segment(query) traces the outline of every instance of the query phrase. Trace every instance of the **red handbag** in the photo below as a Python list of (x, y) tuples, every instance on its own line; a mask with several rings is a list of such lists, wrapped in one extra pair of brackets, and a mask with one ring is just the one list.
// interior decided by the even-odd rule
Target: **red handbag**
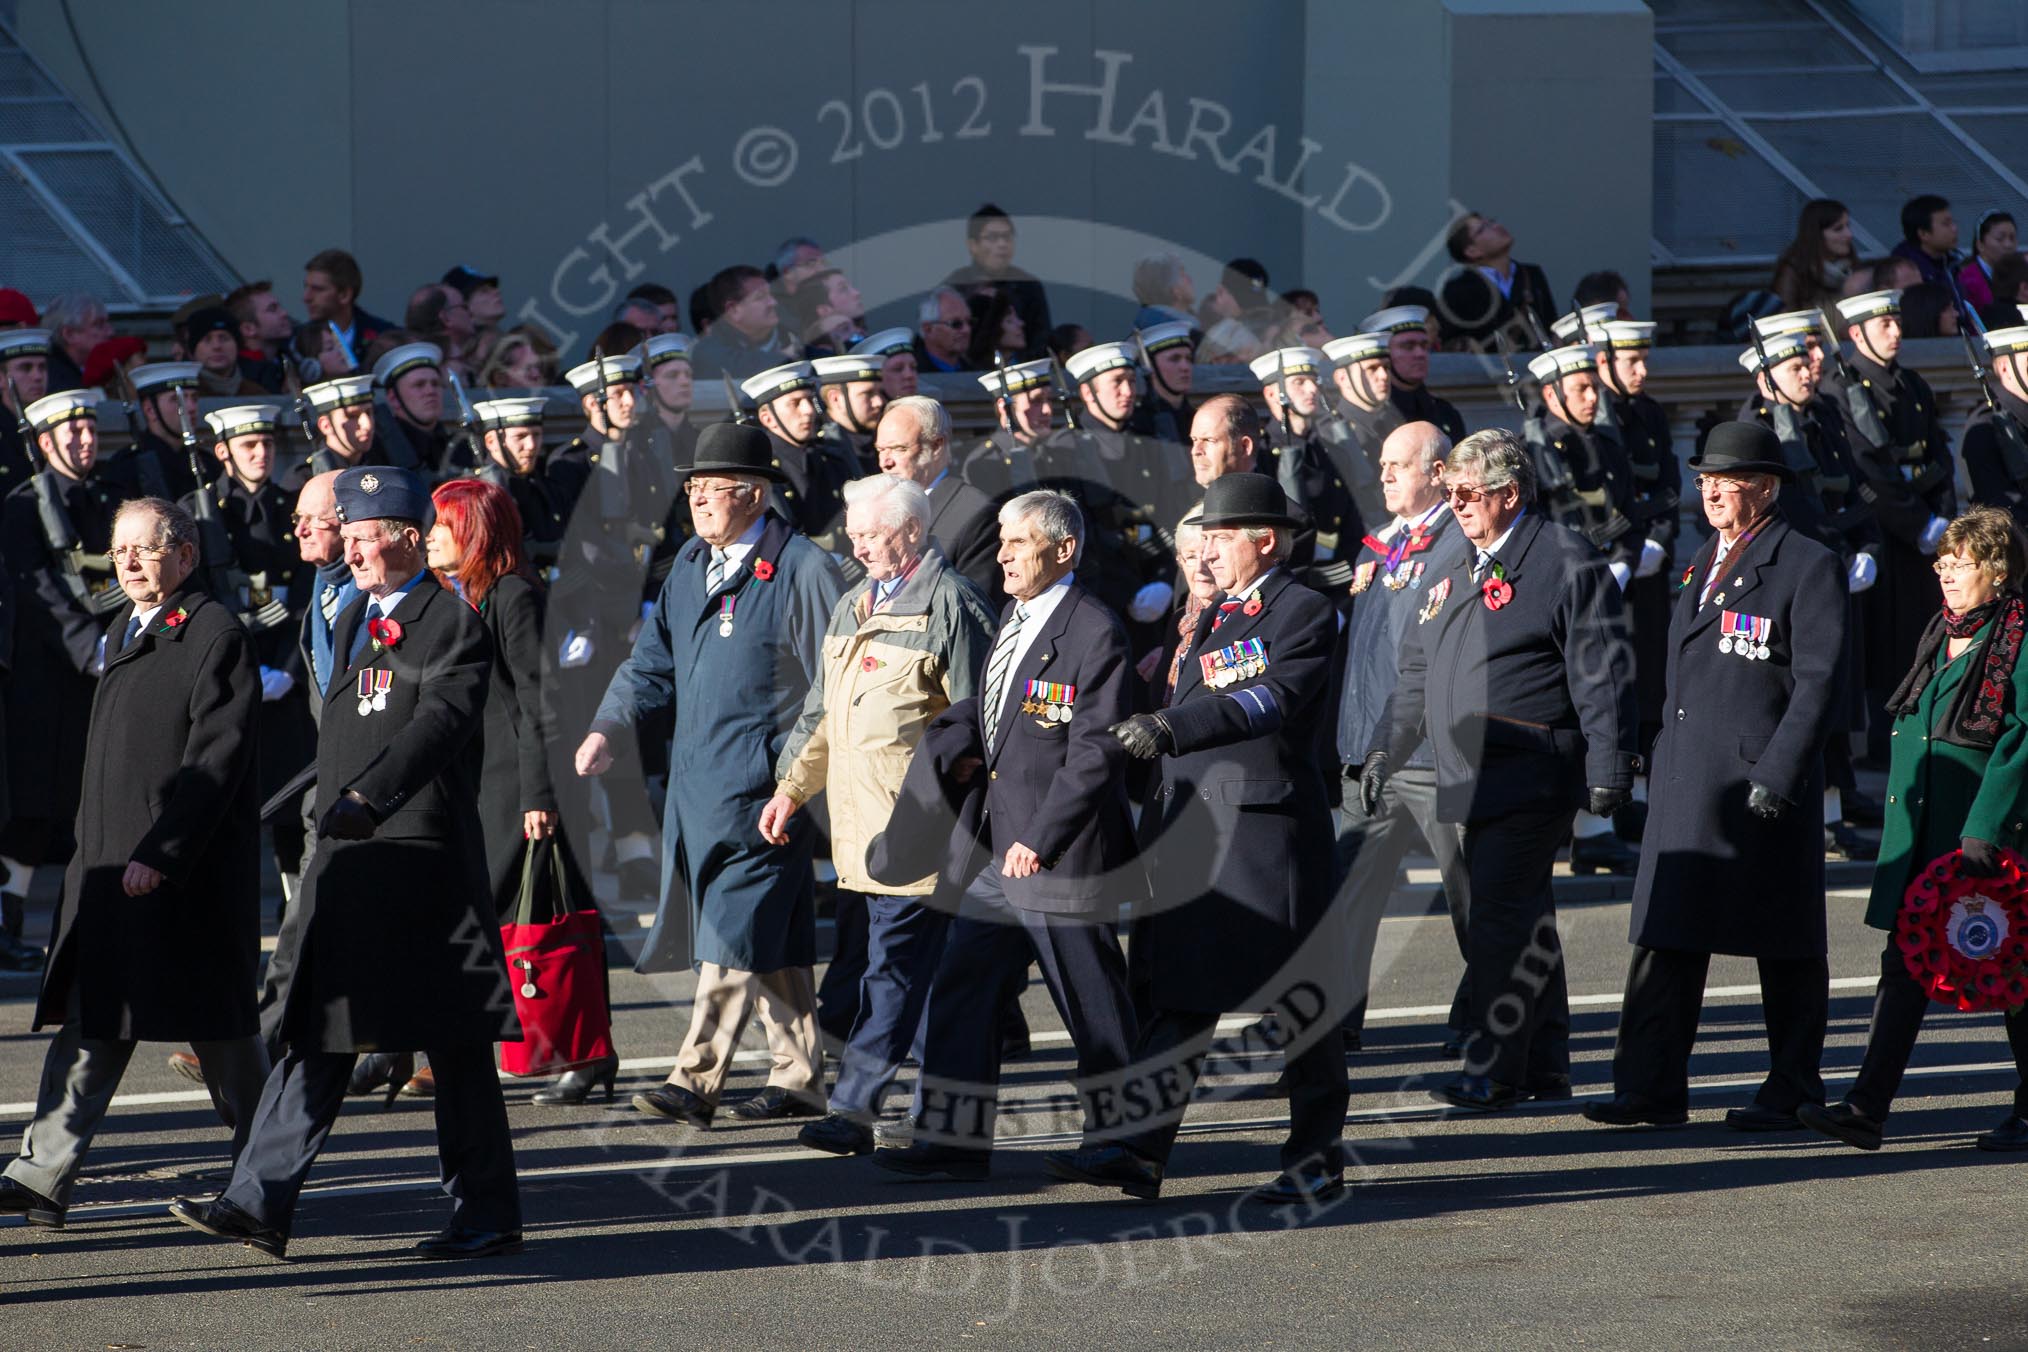
[(518, 893), (509, 919), (500, 928), (523, 1041), (501, 1044), (501, 1069), (514, 1076), (546, 1075), (613, 1056), (607, 969), (601, 921), (585, 881), (560, 836), (525, 844)]

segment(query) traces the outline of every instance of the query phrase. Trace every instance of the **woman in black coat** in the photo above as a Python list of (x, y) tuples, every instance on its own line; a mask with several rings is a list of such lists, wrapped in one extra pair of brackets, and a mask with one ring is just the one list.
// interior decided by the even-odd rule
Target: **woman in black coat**
[[(478, 611), (494, 643), (495, 657), (483, 721), (483, 756), (478, 801), (488, 874), (496, 904), (511, 909), (527, 843), (556, 837), (559, 823), (558, 801), (549, 775), (541, 683), (543, 596), (522, 555), (523, 525), (513, 498), (493, 483), (470, 479), (445, 482), (433, 492), (438, 517), (428, 536), (428, 563), (444, 582)], [(594, 1082), (609, 1085), (616, 1070), (615, 1058), (567, 1071), (558, 1083), (532, 1096), (538, 1104), (582, 1103)]]

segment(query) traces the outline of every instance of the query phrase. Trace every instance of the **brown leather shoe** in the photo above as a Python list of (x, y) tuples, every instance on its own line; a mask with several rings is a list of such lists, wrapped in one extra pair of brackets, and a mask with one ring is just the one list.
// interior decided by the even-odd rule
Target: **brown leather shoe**
[(173, 1071), (187, 1079), (200, 1084), (204, 1084), (204, 1075), (200, 1061), (191, 1050), (178, 1050), (167, 1057), (167, 1066)]
[(433, 1098), (436, 1091), (433, 1071), (429, 1066), (424, 1066), (405, 1082), (400, 1092), (403, 1097)]

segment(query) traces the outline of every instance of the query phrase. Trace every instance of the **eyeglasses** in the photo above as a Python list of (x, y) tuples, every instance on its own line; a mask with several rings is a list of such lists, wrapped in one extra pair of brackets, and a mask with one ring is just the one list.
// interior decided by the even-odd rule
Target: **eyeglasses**
[(1489, 490), (1467, 484), (1459, 483), (1445, 485), (1445, 493), (1448, 500), (1455, 503), (1468, 504), (1481, 500), (1489, 496)]
[(1723, 493), (1738, 493), (1748, 486), (1743, 480), (1710, 474), (1698, 475), (1697, 481), (1699, 489)]
[(1981, 566), (1978, 561), (1958, 559), (1939, 559), (1932, 564), (1933, 571), (1940, 576), (1952, 576), (1975, 571)]
[(109, 563), (118, 564), (125, 562), (129, 558), (147, 561), (156, 561), (166, 557), (170, 550), (163, 547), (117, 546), (107, 551), (105, 557)]
[(969, 330), (972, 326), (972, 321), (968, 316), (954, 320), (945, 320), (941, 319), (930, 321), (931, 324), (939, 325), (956, 330)]
[(718, 499), (735, 497), (749, 489), (750, 485), (736, 484), (724, 486), (703, 486), (691, 485), (686, 490), (687, 497), (693, 502), (704, 502)]
[(335, 518), (297, 513), (291, 513), (290, 522), (292, 528), (308, 525), (313, 528), (327, 529), (337, 524)]
[(986, 230), (979, 233), (975, 238), (981, 243), (998, 244), (1011, 243), (1015, 236), (1013, 230)]

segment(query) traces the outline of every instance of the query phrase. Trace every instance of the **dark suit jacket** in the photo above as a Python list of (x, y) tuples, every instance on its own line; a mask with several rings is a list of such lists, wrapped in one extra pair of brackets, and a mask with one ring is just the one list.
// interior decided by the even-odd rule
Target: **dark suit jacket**
[(1424, 608), (1402, 637), (1400, 678), (1389, 708), (1385, 740), (1375, 742), (1398, 766), (1426, 735), (1436, 751), (1439, 819), (1454, 822), (1480, 820), (1521, 810), (1578, 805), (1587, 786), (1631, 788), (1637, 732), (1631, 656), (1620, 595), (1601, 556), (1580, 534), (1549, 522), (1532, 506), (1515, 524), (1497, 555), (1514, 596), (1502, 609), (1490, 610), (1469, 573), (1474, 550), (1443, 578), (1426, 587)]
[(966, 481), (954, 463), (928, 493), (932, 512), (930, 533), (954, 568), (978, 586), (989, 602), (1004, 602), (1003, 575), (997, 560), (999, 533), (997, 512), (992, 501)]
[[(1157, 1008), (1212, 1012), (1264, 1008), (1281, 992), (1264, 989), (1326, 912), (1332, 899), (1333, 823), (1315, 730), (1325, 716), (1337, 622), (1332, 602), (1279, 568), (1244, 595), (1251, 598), (1212, 632), (1218, 606), (1202, 611), (1170, 707), (1157, 716), (1169, 727), (1174, 750), (1161, 761), (1161, 780), (1142, 819), (1142, 843), (1149, 857), (1154, 899), (1134, 933), (1136, 968), (1148, 972)], [(1205, 684), (1204, 658), (1252, 639), (1263, 644), (1266, 668), (1217, 688)]]
[[(1003, 859), (1010, 845), (1022, 843), (1041, 856), (1043, 870), (1028, 879), (1006, 879), (1005, 894), (1011, 904), (1031, 911), (1062, 912), (1099, 910), (1146, 896), (1145, 879), (1136, 860), (1130, 806), (1125, 787), (1126, 753), (1109, 730), (1132, 712), (1133, 669), (1126, 638), (1117, 618), (1074, 581), (1008, 677), (994, 748), (988, 756), (983, 828), (995, 859)], [(1067, 721), (1049, 718), (1026, 691), (1031, 680), (1075, 687)], [(1013, 615), (1011, 602), (999, 621), (1003, 631)]]
[[(1631, 938), (1650, 947), (1771, 957), (1819, 956), (1826, 952), (1822, 835), (1818, 811), (1823, 787), (1822, 752), (1842, 709), (1839, 691), (1848, 610), (1842, 564), (1830, 550), (1777, 519), (1731, 553), (1707, 603), (1698, 604), (1716, 548), (1715, 536), (1702, 545), (1676, 598), (1669, 630), (1667, 697), (1650, 777), (1649, 809), (1633, 902)], [(1770, 621), (1767, 659), (1751, 659), (1721, 649), (1726, 611)], [(1745, 809), (1751, 784), (1759, 784), (1786, 799), (1791, 808), (1775, 822), (1760, 820)]]
[[(494, 650), (480, 617), (425, 572), (392, 616), (403, 630), (398, 642), (377, 652), (369, 641), (331, 682), (320, 721), (317, 820), (349, 789), (364, 797), (379, 820), (374, 837), (358, 841), (320, 837), (304, 877), (294, 970), (282, 1024), (289, 1042), (325, 1051), (410, 1050), (519, 1037), (485, 866), (477, 805), (483, 711)], [(336, 652), (347, 655), (367, 609), (363, 596), (340, 613)], [(388, 678), (384, 708), (358, 712), (361, 685)]]

